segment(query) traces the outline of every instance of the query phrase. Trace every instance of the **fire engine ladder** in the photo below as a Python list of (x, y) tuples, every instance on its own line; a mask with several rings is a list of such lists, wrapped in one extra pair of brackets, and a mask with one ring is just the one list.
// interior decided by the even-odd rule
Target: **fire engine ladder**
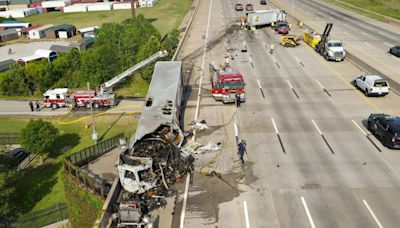
[(112, 93), (112, 87), (119, 82), (127, 77), (131, 75), (136, 71), (142, 68), (160, 58), (164, 57), (168, 55), (168, 51), (164, 50), (163, 50), (154, 54), (146, 59), (142, 61), (130, 68), (113, 78), (106, 82), (102, 84), (101, 85), (101, 94), (108, 94)]

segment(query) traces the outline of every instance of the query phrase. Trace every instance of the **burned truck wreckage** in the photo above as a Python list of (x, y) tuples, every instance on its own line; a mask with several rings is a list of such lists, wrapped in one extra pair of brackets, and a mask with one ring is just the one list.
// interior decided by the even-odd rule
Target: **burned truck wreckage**
[(117, 161), (119, 178), (122, 188), (117, 201), (117, 205), (113, 216), (114, 222), (118, 227), (145, 227), (153, 222), (154, 218), (150, 215), (153, 209), (165, 206), (166, 202), (165, 198), (171, 194), (170, 190), (170, 186), (184, 177), (187, 173), (192, 172), (194, 159), (191, 154), (182, 149), (182, 145), (184, 137), (179, 125), (181, 114), (182, 90), (181, 65), (181, 61), (171, 61), (167, 62), (157, 62), (154, 71), (147, 96), (146, 102), (143, 108), (136, 133), (129, 143), (129, 148), (122, 153)]

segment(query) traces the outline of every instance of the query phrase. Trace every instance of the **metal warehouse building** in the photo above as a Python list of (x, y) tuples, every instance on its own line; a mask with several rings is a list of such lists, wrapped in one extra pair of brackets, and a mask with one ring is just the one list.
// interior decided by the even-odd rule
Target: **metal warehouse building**
[(61, 38), (68, 38), (72, 37), (76, 35), (76, 27), (72, 25), (68, 24), (64, 24), (56, 26), (55, 26), (49, 29), (45, 32), (46, 36), (46, 38), (52, 39)]
[(2, 31), (0, 33), (0, 38), (1, 42), (9, 41), (10, 40), (14, 40), (19, 38), (18, 36), (18, 32), (14, 29), (10, 29)]

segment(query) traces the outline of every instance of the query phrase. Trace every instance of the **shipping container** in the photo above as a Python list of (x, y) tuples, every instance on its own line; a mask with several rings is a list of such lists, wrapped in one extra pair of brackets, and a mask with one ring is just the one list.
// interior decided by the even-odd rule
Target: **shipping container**
[(112, 3), (91, 3), (93, 4), (88, 4), (88, 8), (87, 6), (88, 11), (101, 11), (112, 10)]
[(64, 7), (64, 11), (65, 13), (76, 12), (87, 12), (88, 10), (87, 8), (88, 4), (76, 4), (72, 5)]

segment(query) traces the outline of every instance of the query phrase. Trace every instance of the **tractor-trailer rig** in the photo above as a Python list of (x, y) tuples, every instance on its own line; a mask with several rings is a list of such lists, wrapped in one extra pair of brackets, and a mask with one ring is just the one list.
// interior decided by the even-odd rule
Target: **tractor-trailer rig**
[(267, 9), (269, 10), (265, 10), (255, 11), (253, 12), (248, 14), (247, 18), (247, 22), (248, 26), (252, 27), (256, 27), (256, 28), (264, 26), (271, 25), (272, 23), (276, 23), (282, 21), (286, 21), (286, 18), (287, 14), (285, 11), (277, 9)]

